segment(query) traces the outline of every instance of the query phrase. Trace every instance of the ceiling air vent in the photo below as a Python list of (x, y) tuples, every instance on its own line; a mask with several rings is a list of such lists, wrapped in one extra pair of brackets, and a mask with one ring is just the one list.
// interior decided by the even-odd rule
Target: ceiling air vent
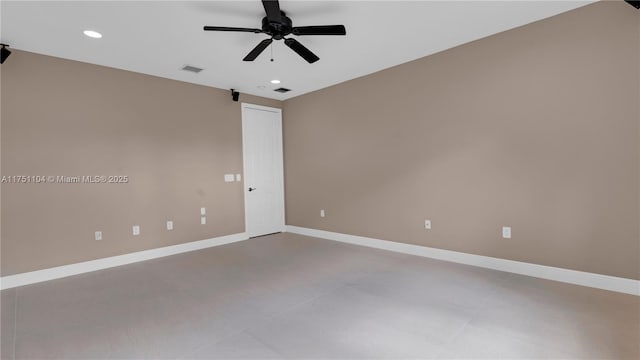
[(282, 93), (285, 93), (291, 91), (291, 89), (286, 89), (288, 88), (279, 87), (281, 88), (274, 89), (274, 91)]
[(182, 70), (190, 72), (197, 73), (201, 72), (204, 69), (189, 65), (185, 65), (182, 69)]

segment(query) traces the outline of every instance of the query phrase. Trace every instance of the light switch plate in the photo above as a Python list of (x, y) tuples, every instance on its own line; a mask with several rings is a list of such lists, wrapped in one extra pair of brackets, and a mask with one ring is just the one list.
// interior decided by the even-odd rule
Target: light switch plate
[(167, 221), (166, 224), (166, 229), (169, 230), (173, 230), (173, 221)]
[(132, 228), (132, 234), (135, 236), (140, 235), (140, 226), (138, 225), (134, 225)]
[(102, 232), (100, 231), (96, 231), (95, 234), (95, 240), (97, 241), (102, 240)]
[(225, 174), (224, 177), (225, 182), (234, 182), (235, 180), (235, 176), (232, 174)]
[(425, 220), (424, 223), (424, 228), (427, 229), (431, 229), (431, 221), (429, 220)]
[(201, 219), (201, 225), (205, 225), (206, 223), (206, 217), (202, 216)]
[(325, 216), (325, 211), (326, 210), (322, 209), (320, 211), (320, 216), (324, 218)]
[(242, 178), (241, 175), (242, 174), (236, 174), (235, 177), (236, 182), (240, 182)]
[(205, 207), (201, 207), (200, 210), (200, 215), (202, 216), (206, 215), (206, 209)]
[(511, 227), (502, 227), (502, 236), (503, 238), (510, 239), (511, 237)]

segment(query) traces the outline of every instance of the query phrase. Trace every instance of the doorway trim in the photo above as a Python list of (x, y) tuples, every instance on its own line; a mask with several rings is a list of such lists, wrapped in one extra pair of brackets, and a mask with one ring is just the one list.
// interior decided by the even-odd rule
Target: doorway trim
[(281, 143), (279, 156), (282, 160), (282, 167), (280, 197), (278, 201), (281, 202), (282, 212), (282, 216), (281, 221), (278, 225), (278, 232), (286, 232), (285, 219), (284, 182), (284, 158), (283, 147), (284, 145), (283, 132), (282, 110), (283, 109), (241, 102), (242, 134), (242, 146), (243, 174), (242, 189), (243, 193), (244, 207), (245, 233), (250, 237), (262, 236), (266, 234), (251, 234), (248, 227), (249, 223), (248, 200), (247, 192), (248, 186), (246, 174), (247, 174), (247, 148), (248, 144), (245, 141), (245, 121), (246, 113), (247, 109), (271, 112), (278, 114), (279, 118), (280, 139)]

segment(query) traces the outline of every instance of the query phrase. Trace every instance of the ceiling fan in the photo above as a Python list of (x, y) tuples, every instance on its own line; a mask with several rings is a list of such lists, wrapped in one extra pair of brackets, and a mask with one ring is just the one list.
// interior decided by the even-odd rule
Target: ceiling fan
[(261, 33), (267, 34), (271, 37), (262, 41), (242, 59), (245, 61), (253, 61), (275, 40), (280, 40), (284, 39), (285, 44), (309, 63), (313, 63), (319, 60), (319, 57), (296, 40), (292, 38), (285, 38), (285, 36), (292, 34), (297, 36), (316, 35), (346, 35), (346, 30), (344, 25), (332, 25), (310, 26), (293, 27), (291, 19), (286, 16), (285, 12), (280, 10), (279, 0), (261, 0), (267, 16), (262, 19), (262, 26), (260, 29), (256, 28), (221, 27), (222, 26), (204, 26), (204, 31), (227, 31)]

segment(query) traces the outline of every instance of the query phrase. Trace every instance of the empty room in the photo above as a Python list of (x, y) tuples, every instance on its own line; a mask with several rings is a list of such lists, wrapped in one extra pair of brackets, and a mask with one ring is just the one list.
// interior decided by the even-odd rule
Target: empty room
[(145, 1), (0, 1), (0, 236), (0, 358), (9, 359), (640, 359), (640, 1), (347, 1), (343, 0)]

